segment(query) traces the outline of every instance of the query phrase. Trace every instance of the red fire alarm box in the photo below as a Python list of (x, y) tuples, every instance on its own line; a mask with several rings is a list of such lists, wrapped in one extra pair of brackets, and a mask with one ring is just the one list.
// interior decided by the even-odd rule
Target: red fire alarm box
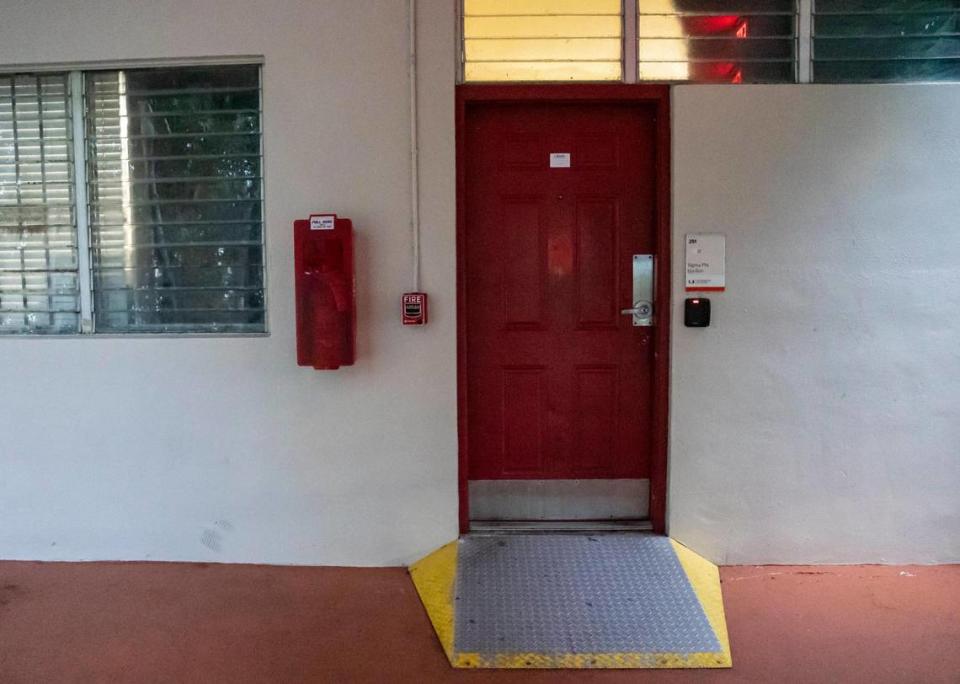
[(295, 221), (294, 230), (297, 342), (297, 361), (299, 366), (308, 366), (318, 369), (334, 369), (354, 363), (356, 331), (355, 294), (352, 224), (350, 220), (331, 214), (315, 214), (304, 220)]
[(415, 293), (405, 293), (402, 297), (402, 325), (425, 325), (427, 322), (427, 294), (417, 292)]

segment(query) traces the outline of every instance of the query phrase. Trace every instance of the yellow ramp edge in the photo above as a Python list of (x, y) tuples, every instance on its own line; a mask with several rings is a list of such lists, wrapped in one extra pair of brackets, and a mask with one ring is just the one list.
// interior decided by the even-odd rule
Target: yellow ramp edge
[(671, 543), (682, 567), (721, 646), (722, 654), (714, 654), (716, 662), (712, 667), (732, 667), (732, 658), (723, 604), (722, 592), (718, 567), (714, 564), (672, 538)]
[(535, 669), (548, 668), (590, 669), (691, 668), (728, 668), (733, 666), (724, 612), (718, 566), (671, 538), (673, 549), (721, 646), (721, 652), (683, 653), (573, 653), (569, 654), (505, 653), (491, 657), (473, 653), (454, 653), (455, 595), (458, 542), (451, 542), (410, 566), (409, 572), (447, 658), (455, 668)]
[(454, 667), (468, 669), (683, 669), (702, 669), (731, 667), (721, 663), (721, 653), (665, 653), (625, 652), (623, 653), (585, 653), (555, 654), (532, 653), (526, 654), (506, 653), (488, 657), (467, 653), (457, 653), (453, 662)]
[(409, 573), (448, 660), (454, 665), (454, 592), (457, 562), (457, 550), (458, 542), (454, 541), (440, 548), (409, 567)]

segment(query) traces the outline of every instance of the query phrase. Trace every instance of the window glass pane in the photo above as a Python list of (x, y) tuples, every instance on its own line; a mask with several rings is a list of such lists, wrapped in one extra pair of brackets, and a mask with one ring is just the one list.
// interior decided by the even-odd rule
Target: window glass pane
[(815, 13), (835, 13), (900, 14), (912, 12), (947, 11), (957, 10), (957, 0), (815, 0)]
[(258, 65), (93, 72), (85, 75), (87, 145), (95, 324), (97, 332), (259, 332), (265, 330), (260, 86)]
[(796, 77), (796, 51), (797, 9), (795, 0), (734, 0), (726, 2), (703, 0), (638, 0), (638, 35), (639, 79), (647, 81), (681, 81), (726, 83), (793, 82)]
[(620, 0), (465, 0), (463, 23), (465, 81), (587, 81), (620, 80), (622, 76), (622, 17)]
[(815, 3), (813, 23), (813, 80), (820, 82), (939, 81), (960, 81), (960, 0), (843, 0), (819, 0)]
[(24, 75), (0, 75), (0, 334), (34, 333), (38, 334), (79, 333), (79, 298), (76, 230), (73, 187), (71, 102), (67, 74), (28, 74)]

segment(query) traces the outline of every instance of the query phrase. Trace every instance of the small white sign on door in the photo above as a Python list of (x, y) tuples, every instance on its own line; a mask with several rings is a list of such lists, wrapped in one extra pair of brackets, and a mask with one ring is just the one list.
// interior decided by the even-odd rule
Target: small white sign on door
[(686, 254), (685, 287), (686, 291), (723, 291), (725, 287), (725, 234), (687, 234), (686, 239)]
[(554, 152), (549, 155), (550, 168), (571, 168), (571, 153), (567, 152)]

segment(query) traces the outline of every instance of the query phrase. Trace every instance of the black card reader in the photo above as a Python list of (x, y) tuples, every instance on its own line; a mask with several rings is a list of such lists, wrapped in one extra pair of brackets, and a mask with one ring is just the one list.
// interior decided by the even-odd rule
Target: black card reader
[(711, 303), (709, 299), (697, 297), (685, 299), (684, 314), (684, 323), (686, 327), (702, 328), (710, 326), (711, 310)]

